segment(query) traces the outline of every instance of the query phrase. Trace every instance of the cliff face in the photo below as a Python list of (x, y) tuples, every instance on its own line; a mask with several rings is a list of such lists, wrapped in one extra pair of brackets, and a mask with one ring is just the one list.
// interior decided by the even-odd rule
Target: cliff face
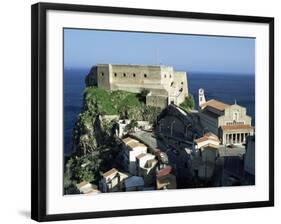
[(117, 127), (116, 120), (109, 121), (103, 118), (104, 115), (116, 115), (121, 119), (139, 120), (150, 121), (152, 124), (156, 119), (161, 110), (160, 108), (145, 105), (144, 98), (141, 94), (132, 93), (124, 91), (115, 91), (111, 92), (95, 87), (86, 87), (84, 94), (84, 99), (82, 111), (79, 115), (73, 131), (73, 147), (74, 151), (84, 154), (90, 153), (98, 149), (99, 147), (111, 144), (114, 140), (114, 129)]

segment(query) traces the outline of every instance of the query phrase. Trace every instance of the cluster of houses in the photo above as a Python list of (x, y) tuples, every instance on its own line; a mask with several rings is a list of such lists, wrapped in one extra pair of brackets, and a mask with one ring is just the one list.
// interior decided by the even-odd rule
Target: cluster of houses
[[(94, 186), (87, 182), (83, 182), (77, 185), (81, 193), (88, 194), (100, 192), (109, 192), (132, 191), (149, 190), (176, 189), (180, 184), (177, 180), (184, 179), (190, 181), (190, 187), (196, 187), (201, 185), (192, 185), (198, 180), (205, 182), (212, 181), (212, 186), (225, 186), (239, 184), (254, 184), (255, 180), (255, 143), (254, 128), (251, 124), (251, 117), (246, 114), (246, 108), (235, 103), (231, 105), (212, 99), (208, 101), (205, 100), (204, 89), (199, 89), (199, 111), (187, 112), (173, 104), (168, 105), (160, 114), (157, 119), (155, 128), (152, 133), (158, 142), (163, 142), (159, 145), (166, 146), (162, 148), (158, 145), (151, 146), (133, 135), (128, 135), (125, 127), (131, 122), (128, 120), (119, 120), (116, 136), (120, 137), (122, 145), (120, 149), (122, 167), (113, 168), (103, 173), (98, 186)], [(151, 124), (146, 122), (138, 121), (138, 125), (143, 130), (151, 130)], [(137, 132), (142, 130), (134, 130)]]
[(99, 185), (100, 190), (103, 192), (126, 191), (146, 190), (163, 189), (169, 189), (176, 188), (176, 178), (173, 172), (172, 167), (168, 165), (165, 154), (158, 149), (149, 149), (149, 147), (135, 139), (131, 137), (122, 138), (123, 172), (114, 168), (104, 173)]
[[(203, 89), (199, 89), (199, 111), (186, 112), (175, 105), (170, 105), (162, 111), (157, 121), (156, 132), (168, 141), (173, 143), (181, 154), (182, 157), (186, 156), (186, 161), (188, 161), (188, 166), (192, 176), (204, 181), (208, 181), (212, 180), (214, 185), (219, 186), (233, 185), (235, 181), (241, 184), (254, 184), (255, 174), (254, 170), (255, 162), (254, 128), (251, 124), (251, 117), (246, 114), (246, 109), (236, 103), (230, 105), (220, 101), (213, 99), (206, 101)], [(226, 181), (231, 179), (233, 181)]]

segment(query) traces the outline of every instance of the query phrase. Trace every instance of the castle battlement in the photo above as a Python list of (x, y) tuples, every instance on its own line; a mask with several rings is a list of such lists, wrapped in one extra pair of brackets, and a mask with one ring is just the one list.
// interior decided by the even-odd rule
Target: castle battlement
[(146, 104), (163, 108), (172, 103), (178, 105), (182, 103), (189, 94), (188, 91), (188, 83), (186, 73), (187, 72), (175, 71), (172, 66), (158, 65), (145, 65), (123, 64), (98, 64), (93, 67), (87, 77), (87, 86), (96, 86), (108, 90), (108, 91), (121, 90), (138, 93), (145, 89), (149, 90), (150, 92), (147, 97)]

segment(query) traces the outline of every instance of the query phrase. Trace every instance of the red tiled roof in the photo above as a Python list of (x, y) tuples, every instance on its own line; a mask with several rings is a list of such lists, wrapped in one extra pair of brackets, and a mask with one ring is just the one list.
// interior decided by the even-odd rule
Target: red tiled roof
[(206, 133), (203, 137), (193, 140), (197, 143), (204, 142), (204, 141), (211, 140), (215, 141), (220, 142), (217, 136), (210, 132), (208, 133)]
[(170, 166), (166, 166), (166, 167), (158, 171), (160, 172), (157, 173), (157, 177), (162, 177), (167, 175), (171, 173), (172, 171), (172, 167)]
[(118, 170), (114, 168), (112, 168), (112, 169), (104, 173), (103, 172), (103, 177), (107, 177), (115, 173), (116, 172), (117, 174)]
[(201, 105), (201, 108), (205, 108), (205, 107), (209, 106), (221, 111), (224, 111), (226, 107), (230, 106), (229, 105), (217, 100), (213, 99), (210, 100), (205, 103)]

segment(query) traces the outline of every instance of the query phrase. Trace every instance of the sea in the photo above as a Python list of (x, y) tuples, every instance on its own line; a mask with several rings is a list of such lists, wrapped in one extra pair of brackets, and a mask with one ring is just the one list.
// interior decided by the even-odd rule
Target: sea
[[(195, 73), (188, 73), (188, 82), (190, 94), (194, 97), (196, 108), (198, 108), (198, 88), (204, 88), (206, 100), (215, 99), (222, 101), (229, 104), (234, 104), (236, 100), (239, 105), (246, 107), (248, 116), (249, 114), (252, 118), (252, 124), (255, 125), (255, 75), (222, 74), (193, 72)], [(64, 69), (64, 154), (67, 155), (71, 153), (71, 146), (72, 130), (77, 119), (77, 116), (81, 110), (83, 101), (83, 93), (85, 86), (85, 76), (89, 73), (89, 69), (80, 68), (72, 69)]]

